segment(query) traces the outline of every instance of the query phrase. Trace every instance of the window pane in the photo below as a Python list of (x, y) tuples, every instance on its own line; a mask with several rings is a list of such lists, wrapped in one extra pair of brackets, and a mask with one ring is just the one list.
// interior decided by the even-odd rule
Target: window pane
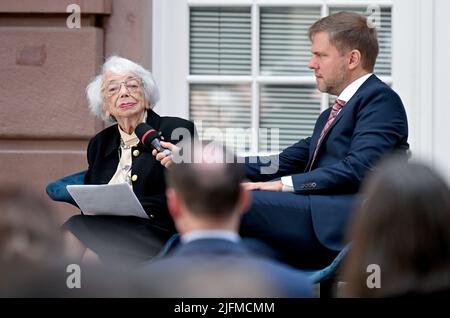
[[(227, 146), (243, 151), (249, 151), (250, 147), (251, 105), (251, 91), (249, 85), (226, 85), (204, 84), (191, 84), (190, 89), (190, 119), (196, 122), (197, 129), (201, 140), (212, 140), (226, 142)], [(236, 144), (239, 139), (239, 148), (236, 148)]]
[[(391, 23), (392, 21), (391, 8), (380, 8), (380, 26), (377, 30), (378, 34), (379, 48), (379, 53), (375, 67), (374, 72), (379, 75), (384, 75), (391, 76), (391, 54), (392, 46), (391, 42), (392, 36)], [(351, 11), (359, 13), (366, 16), (370, 15), (366, 11), (366, 7), (343, 8), (339, 7), (333, 7), (329, 10), (331, 14), (336, 13), (340, 11)]]
[(320, 7), (262, 7), (260, 12), (260, 69), (261, 75), (311, 75), (311, 71), (307, 67), (311, 56), (310, 51), (310, 41), (308, 35), (308, 29), (316, 20), (320, 19)]
[(231, 8), (207, 7), (191, 7), (190, 12), (190, 74), (195, 75), (249, 75), (251, 72), (251, 18), (250, 7)]
[[(282, 150), (296, 142), (300, 139), (311, 135), (316, 121), (320, 113), (321, 107), (321, 95), (314, 85), (309, 86), (291, 85), (263, 85), (261, 88), (260, 99), (261, 97), (260, 124), (260, 128), (279, 128), (280, 142), (278, 151)], [(267, 141), (262, 138), (259, 143), (259, 151), (265, 151), (266, 149), (271, 152), (276, 152), (276, 149), (272, 149), (271, 144), (267, 145)]]

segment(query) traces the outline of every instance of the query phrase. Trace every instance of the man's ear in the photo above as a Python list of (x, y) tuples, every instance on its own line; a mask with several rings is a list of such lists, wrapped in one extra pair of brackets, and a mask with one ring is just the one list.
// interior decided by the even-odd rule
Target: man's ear
[(240, 197), (238, 205), (240, 205), (238, 207), (241, 214), (243, 214), (249, 209), (251, 202), (251, 192), (245, 189), (245, 188), (241, 183), (240, 188)]
[(353, 50), (351, 50), (348, 54), (348, 66), (350, 70), (353, 70), (360, 66), (362, 62), (361, 59), (361, 53), (359, 50), (355, 49)]
[(176, 192), (173, 188), (167, 188), (166, 190), (167, 204), (171, 217), (175, 220), (180, 217), (181, 212), (180, 205), (181, 207), (181, 202), (179, 197)]

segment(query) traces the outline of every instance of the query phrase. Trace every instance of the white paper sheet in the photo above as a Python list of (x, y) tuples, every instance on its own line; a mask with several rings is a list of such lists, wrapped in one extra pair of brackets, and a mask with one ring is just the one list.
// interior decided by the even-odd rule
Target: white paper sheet
[(83, 213), (87, 215), (107, 215), (130, 216), (135, 216), (143, 218), (148, 218), (148, 217), (139, 201), (129, 185), (122, 183), (123, 184), (101, 185), (68, 185), (67, 189), (70, 194), (78, 205)]

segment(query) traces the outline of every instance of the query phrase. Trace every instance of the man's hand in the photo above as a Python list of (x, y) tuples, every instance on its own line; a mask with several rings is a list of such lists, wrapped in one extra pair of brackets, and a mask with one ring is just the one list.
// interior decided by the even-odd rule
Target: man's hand
[(246, 190), (261, 190), (268, 191), (281, 192), (283, 186), (281, 181), (279, 180), (280, 181), (264, 182), (248, 182), (242, 183), (242, 184)]
[[(164, 167), (169, 168), (172, 164), (172, 155), (167, 155), (167, 154), (163, 152), (157, 153), (158, 152), (154, 149), (152, 152), (152, 154)], [(173, 144), (168, 142), (161, 141), (160, 143), (163, 148), (169, 149), (172, 153), (172, 154), (179, 151), (181, 149), (180, 148)]]

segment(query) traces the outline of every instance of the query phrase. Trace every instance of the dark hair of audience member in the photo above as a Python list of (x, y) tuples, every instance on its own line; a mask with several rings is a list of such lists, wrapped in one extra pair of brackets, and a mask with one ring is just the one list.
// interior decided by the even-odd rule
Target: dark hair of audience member
[[(244, 172), (242, 164), (237, 163), (236, 157), (226, 161), (227, 152), (216, 144), (209, 144), (203, 143), (201, 147), (209, 147), (204, 150), (198, 146), (193, 149), (199, 154), (202, 154), (201, 160), (210, 160), (207, 165), (200, 163), (181, 163), (175, 164), (167, 171), (167, 181), (168, 185), (175, 188), (191, 212), (200, 216), (216, 218), (226, 218), (233, 214), (240, 197), (240, 184), (245, 178)], [(203, 155), (208, 153), (212, 156), (204, 159)]]
[[(346, 284), (344, 295), (352, 297), (397, 297), (413, 295), (435, 295), (450, 290), (450, 189), (441, 176), (428, 166), (420, 163), (409, 163), (398, 158), (390, 158), (382, 163), (374, 173), (369, 177), (362, 190), (362, 199), (364, 203), (357, 213), (349, 237), (353, 244), (343, 268), (343, 277)], [(380, 265), (380, 288), (369, 288), (367, 280), (371, 272), (367, 270), (370, 264)]]

